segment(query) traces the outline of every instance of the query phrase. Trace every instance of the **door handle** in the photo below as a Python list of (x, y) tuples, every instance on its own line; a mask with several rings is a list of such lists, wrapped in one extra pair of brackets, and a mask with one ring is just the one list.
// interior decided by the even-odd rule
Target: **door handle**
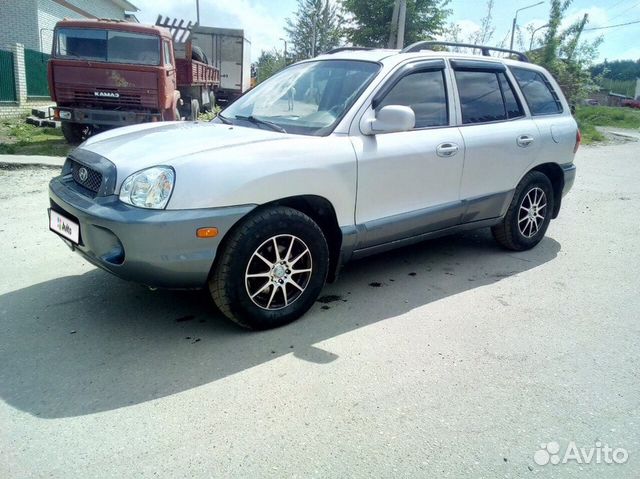
[(518, 146), (523, 147), (527, 147), (534, 142), (534, 138), (532, 136), (526, 135), (522, 135), (517, 138), (517, 142)]
[(437, 155), (441, 157), (449, 157), (453, 156), (457, 153), (459, 149), (458, 145), (451, 143), (443, 143), (437, 146), (436, 151)]

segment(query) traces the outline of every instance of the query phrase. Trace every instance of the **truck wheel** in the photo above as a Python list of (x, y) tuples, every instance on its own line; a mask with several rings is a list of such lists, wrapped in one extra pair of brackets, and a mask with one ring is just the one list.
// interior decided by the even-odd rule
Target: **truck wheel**
[(91, 131), (90, 127), (87, 125), (68, 122), (62, 122), (61, 127), (63, 135), (69, 144), (78, 144), (82, 142), (87, 139), (90, 135)]
[(527, 174), (518, 185), (511, 203), (502, 222), (492, 228), (493, 235), (497, 242), (506, 248), (517, 251), (523, 251), (534, 247), (541, 241), (545, 234), (550, 222), (554, 204), (553, 188), (548, 177), (539, 171), (532, 171)]
[(243, 327), (255, 330), (264, 330), (288, 324), (301, 316), (311, 308), (323, 287), (328, 272), (329, 254), (326, 239), (321, 229), (311, 218), (299, 211), (288, 207), (274, 207), (255, 212), (237, 226), (225, 240), (209, 280), (209, 289), (215, 303), (225, 316)]
[(199, 111), (200, 111), (199, 104), (198, 100), (192, 98), (191, 103), (191, 107), (189, 120), (195, 121), (198, 119)]

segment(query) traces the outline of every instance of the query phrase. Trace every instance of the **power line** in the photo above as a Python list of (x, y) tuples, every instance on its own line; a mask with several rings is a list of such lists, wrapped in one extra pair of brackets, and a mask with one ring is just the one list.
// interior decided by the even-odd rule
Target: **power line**
[(630, 25), (640, 23), (640, 20), (636, 20), (638, 21), (634, 21), (625, 23), (600, 27), (587, 28), (583, 30), (585, 31), (589, 31), (606, 29), (613, 28)]
[(640, 2), (637, 2), (632, 6), (626, 9), (610, 18), (609, 17), (609, 21), (610, 21), (621, 16), (622, 15), (640, 5)]

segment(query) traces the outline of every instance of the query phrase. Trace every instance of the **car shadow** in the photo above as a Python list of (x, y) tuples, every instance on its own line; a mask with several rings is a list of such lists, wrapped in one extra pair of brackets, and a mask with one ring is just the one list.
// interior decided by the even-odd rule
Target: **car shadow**
[(190, 389), (248, 369), (287, 354), (294, 354), (298, 359), (322, 364), (334, 361), (337, 356), (313, 345), (322, 341), (398, 315), (438, 300), (505, 279), (555, 259), (561, 245), (548, 236), (532, 251), (515, 253), (499, 249), (487, 231), (481, 230), (427, 242), (355, 262), (347, 266), (337, 282), (326, 287), (318, 303), (302, 319), (279, 329), (257, 333), (242, 330), (223, 318), (204, 292), (153, 291), (120, 280), (100, 270), (94, 270), (82, 275), (61, 277), (0, 296), (0, 397), (12, 406), (38, 417), (55, 418), (85, 415), (141, 403)]

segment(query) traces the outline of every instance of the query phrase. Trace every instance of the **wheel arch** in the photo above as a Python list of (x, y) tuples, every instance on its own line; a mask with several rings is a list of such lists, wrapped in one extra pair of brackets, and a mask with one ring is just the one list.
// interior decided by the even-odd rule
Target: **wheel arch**
[(286, 206), (297, 210), (305, 214), (315, 221), (323, 232), (327, 241), (329, 252), (330, 263), (327, 278), (327, 282), (333, 282), (337, 277), (340, 265), (340, 254), (342, 246), (342, 232), (339, 226), (335, 209), (332, 203), (324, 197), (317, 195), (299, 195), (278, 199), (262, 205), (257, 208), (266, 208), (274, 206)]
[(539, 171), (549, 178), (552, 185), (554, 197), (554, 205), (552, 215), (553, 220), (558, 216), (561, 204), (564, 185), (564, 174), (562, 168), (556, 163), (550, 162), (548, 163), (540, 164), (528, 171)]
[[(273, 200), (259, 205), (244, 217), (238, 220), (228, 232), (222, 238), (220, 243), (219, 250), (223, 246), (232, 231), (236, 228), (249, 216), (258, 211), (272, 207), (281, 206), (292, 208), (305, 214), (315, 221), (323, 232), (328, 243), (330, 263), (327, 278), (327, 282), (333, 282), (337, 277), (341, 264), (342, 232), (338, 224), (337, 216), (332, 203), (324, 197), (316, 195), (297, 195)], [(214, 268), (218, 258), (218, 254), (213, 265)]]

